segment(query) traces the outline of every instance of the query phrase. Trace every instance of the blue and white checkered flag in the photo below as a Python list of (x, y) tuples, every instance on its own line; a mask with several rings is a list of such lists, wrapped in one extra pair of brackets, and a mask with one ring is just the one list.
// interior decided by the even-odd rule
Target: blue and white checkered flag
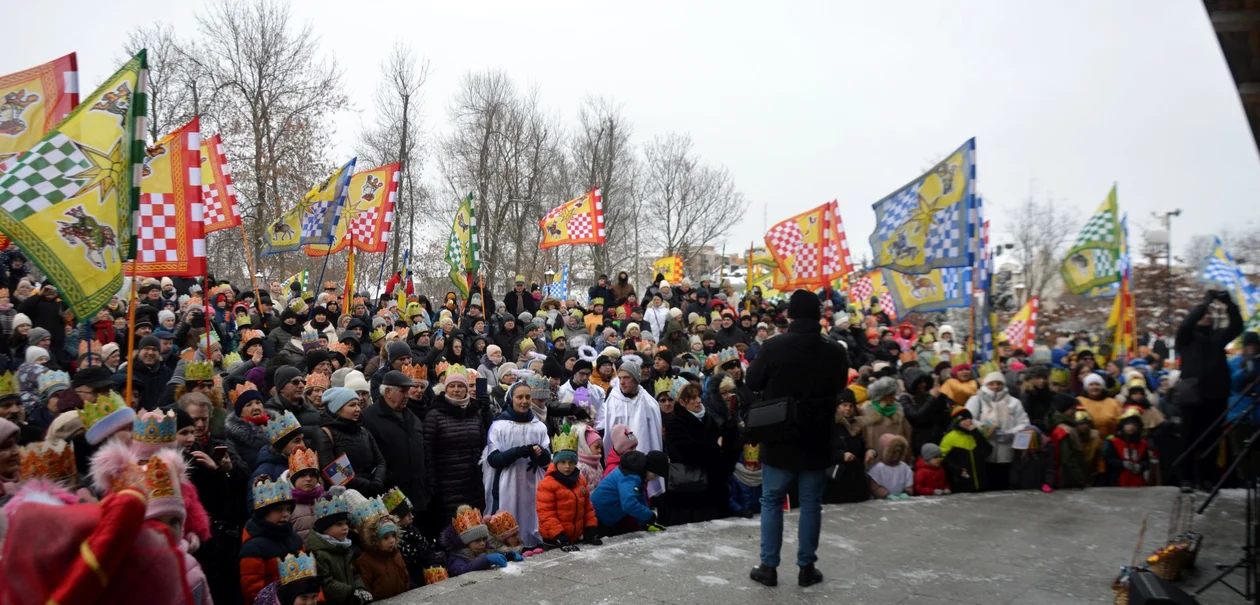
[(562, 266), (562, 270), (558, 276), (553, 282), (545, 287), (545, 295), (561, 300), (567, 298), (569, 289), (569, 265)]
[(1255, 309), (1255, 304), (1260, 298), (1260, 293), (1250, 284), (1230, 253), (1225, 248), (1219, 238), (1215, 238), (1213, 251), (1201, 261), (1199, 268), (1200, 270), (1199, 281), (1209, 286), (1229, 292), (1240, 308), (1244, 319), (1249, 318)]

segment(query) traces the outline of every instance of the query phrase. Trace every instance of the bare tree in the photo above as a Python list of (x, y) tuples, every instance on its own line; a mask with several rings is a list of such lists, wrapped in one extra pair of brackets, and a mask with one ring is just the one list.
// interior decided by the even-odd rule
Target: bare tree
[(588, 189), (597, 186), (601, 187), (607, 244), (589, 246), (592, 266), (598, 272), (607, 273), (622, 265), (634, 255), (631, 239), (624, 236), (636, 227), (632, 219), (637, 197), (629, 188), (635, 165), (634, 149), (630, 141), (633, 129), (617, 105), (607, 99), (587, 97), (579, 110), (579, 126), (570, 143), (575, 176), (583, 182), (581, 186)]
[(156, 22), (149, 26), (139, 26), (129, 32), (127, 41), (124, 45), (124, 52), (128, 59), (142, 49), (147, 49), (148, 73), (147, 116), (148, 136), (151, 143), (168, 134), (200, 114), (200, 89), (204, 84), (199, 78), (200, 72), (184, 52), (185, 41), (178, 39), (172, 25)]
[(1029, 196), (1010, 213), (1010, 228), (1008, 232), (1014, 246), (1011, 251), (1015, 260), (1022, 268), (1028, 297), (1042, 297), (1048, 287), (1058, 278), (1059, 270), (1068, 247), (1077, 232), (1078, 226), (1073, 217), (1075, 213), (1049, 198), (1042, 200)]
[(693, 153), (690, 135), (676, 133), (657, 137), (644, 148), (643, 209), (648, 218), (637, 223), (644, 230), (648, 241), (664, 255), (680, 254), (686, 264), (692, 264), (702, 247), (712, 245), (725, 239), (734, 225), (742, 218), (746, 205), (743, 195), (736, 190), (732, 179), (727, 169), (707, 166)]

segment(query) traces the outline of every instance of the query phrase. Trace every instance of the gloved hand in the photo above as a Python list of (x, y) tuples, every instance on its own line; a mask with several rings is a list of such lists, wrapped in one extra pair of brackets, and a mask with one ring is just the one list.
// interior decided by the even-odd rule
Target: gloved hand
[(650, 533), (654, 533), (663, 532), (667, 529), (663, 526), (655, 523), (651, 523), (646, 526), (647, 531)]
[(565, 533), (560, 533), (555, 540), (563, 552), (578, 552), (579, 548), (575, 545), (572, 542)]
[(521, 553), (514, 551), (508, 551), (505, 553), (501, 553), (506, 556), (507, 559), (513, 562), (521, 562), (524, 558)]
[(599, 546), (603, 544), (602, 540), (598, 536), (596, 530), (593, 528), (588, 528), (584, 530), (582, 538), (583, 542), (590, 545)]
[(487, 559), (493, 567), (502, 568), (507, 566), (507, 561), (505, 555), (498, 553), (486, 554)]
[(369, 603), (373, 601), (373, 595), (365, 589), (360, 588), (354, 590), (353, 596), (357, 601), (358, 603), (363, 604)]
[(1042, 488), (1041, 486), (1041, 490), (1045, 493), (1051, 493), (1055, 490), (1048, 484), (1043, 484)]
[(533, 450), (533, 446), (529, 445), (522, 445), (524, 446), (519, 446), (514, 449), (515, 454), (519, 458), (531, 458), (534, 454)]

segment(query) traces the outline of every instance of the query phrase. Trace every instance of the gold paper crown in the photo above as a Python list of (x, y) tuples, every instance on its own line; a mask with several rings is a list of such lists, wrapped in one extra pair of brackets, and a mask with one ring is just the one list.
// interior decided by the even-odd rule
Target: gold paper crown
[(237, 363), (241, 362), (242, 360), (241, 356), (237, 352), (233, 352), (224, 356), (221, 362), (222, 367), (226, 369), (231, 367)]
[(1050, 372), (1050, 383), (1053, 384), (1064, 385), (1068, 384), (1070, 377), (1070, 371), (1066, 368), (1053, 368)]
[(281, 585), (287, 585), (299, 580), (318, 576), (316, 562), (312, 555), (305, 553), (298, 553), (297, 555), (291, 554), (287, 555), (279, 564), (280, 581)]
[(388, 492), (382, 496), (382, 501), (386, 509), (392, 513), (399, 505), (407, 502), (407, 498), (398, 487), (394, 487)]
[(251, 382), (247, 381), (238, 385), (233, 390), (229, 392), (229, 396), (230, 402), (234, 405), (238, 398), (243, 394), (249, 391), (258, 391), (257, 387)]
[(450, 369), (450, 365), (447, 361), (442, 361), (437, 364), (435, 368), (435, 372), (436, 376), (441, 377)]
[(8, 396), (18, 396), (21, 392), (18, 386), (16, 376), (10, 371), (0, 375), (0, 398)]
[(654, 383), (654, 392), (658, 398), (664, 394), (670, 394), (673, 382), (673, 379), (669, 377), (663, 377), (658, 379)]
[(292, 478), (301, 472), (309, 470), (319, 470), (318, 455), (315, 450), (302, 447), (293, 452), (289, 458), (289, 465), (290, 478)]
[(1126, 406), (1120, 417), (1120, 421), (1135, 417), (1141, 420), (1142, 414), (1142, 410), (1136, 406)]
[(503, 510), (485, 519), (487, 526), (492, 535), (501, 539), (513, 535), (519, 532), (519, 526), (513, 515), (509, 511)]
[(1075, 410), (1073, 418), (1075, 423), (1092, 423), (1092, 417), (1084, 408), (1079, 408)]
[(252, 320), (248, 314), (237, 316), (235, 322), (238, 328), (252, 325)]
[(743, 447), (743, 457), (745, 463), (754, 462), (759, 462), (759, 458), (760, 444), (745, 444)]
[(554, 343), (554, 341), (562, 338), (566, 338), (565, 333), (563, 329), (557, 329), (552, 332), (552, 339)]
[(78, 412), (85, 429), (89, 429), (96, 423), (110, 414), (116, 411), (127, 407), (125, 401), (115, 391), (111, 391), (106, 395), (98, 396), (94, 402), (85, 404)]
[(450, 578), (447, 571), (444, 567), (439, 566), (435, 566), (424, 569), (424, 579), (425, 585), (432, 585)]
[(77, 475), (77, 465), (72, 443), (61, 440), (35, 442), (21, 448), (21, 478), (26, 481), (39, 477), (54, 481), (69, 481)]
[(171, 475), (170, 469), (164, 461), (157, 455), (153, 455), (147, 462), (144, 472), (145, 480), (151, 500), (181, 497), (178, 488)]
[(194, 361), (186, 364), (185, 369), (185, 382), (195, 381), (199, 382), (212, 380), (214, 373), (214, 366), (213, 362), (207, 361)]
[(369, 338), (371, 342), (375, 342), (382, 339), (386, 337), (386, 332), (380, 328), (374, 328), (370, 333)]
[(133, 489), (143, 494), (148, 498), (149, 492), (145, 472), (138, 463), (129, 460), (123, 468), (109, 478), (109, 493), (116, 494), (127, 489)]
[(457, 533), (461, 534), (477, 526), (481, 526), (485, 525), (481, 512), (476, 508), (466, 505), (461, 505), (457, 510), (457, 516), (453, 519), (452, 523)]
[(571, 426), (569, 431), (557, 433), (552, 439), (552, 445), (551, 449), (553, 453), (564, 451), (578, 451), (578, 437), (576, 433), (571, 431)]
[(330, 387), (330, 376), (320, 373), (313, 373), (307, 375), (305, 379), (305, 389), (320, 388), (324, 388), (326, 389)]
[(591, 307), (599, 305), (603, 305), (606, 303), (602, 297), (597, 297), (590, 300)]
[(419, 380), (427, 381), (427, 366), (420, 364), (404, 365), (401, 371), (414, 381)]
[(272, 505), (293, 501), (292, 491), (290, 485), (285, 481), (269, 481), (263, 480), (253, 485), (252, 489), (254, 496), (254, 509), (259, 510)]

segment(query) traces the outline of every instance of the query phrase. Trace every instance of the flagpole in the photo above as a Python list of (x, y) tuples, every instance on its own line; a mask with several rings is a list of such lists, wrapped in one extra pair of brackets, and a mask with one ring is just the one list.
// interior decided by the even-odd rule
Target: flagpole
[(257, 279), (252, 260), (252, 256), (249, 250), (248, 245), (247, 235), (242, 222), (238, 226), (242, 236), (243, 244), (252, 286), (254, 291), (254, 296), (261, 323), (263, 313), (261, 307), (261, 293), (258, 288)]
[[(135, 317), (137, 302), (137, 260), (134, 256), (131, 260), (131, 289), (128, 314), (128, 337), (130, 341), (128, 352), (129, 358), (127, 363), (125, 400), (129, 408), (134, 408), (133, 401), (133, 381), (135, 354), (135, 346), (137, 342), (135, 338)], [(91, 341), (89, 338), (88, 345), (89, 354), (91, 351)]]
[(353, 271), (356, 269), (353, 256), (355, 252), (353, 232), (349, 234), (349, 244), (345, 293), (343, 293), (342, 312), (346, 313), (351, 310), (353, 281)]
[[(84, 332), (83, 341), (87, 347), (87, 352), (91, 354), (91, 333), (90, 328), (91, 324), (91, 320), (85, 320), (83, 331)], [(91, 356), (89, 355), (85, 357), (86, 367), (91, 367)]]
[(377, 308), (379, 311), (379, 299), (385, 293), (382, 291), (383, 275), (388, 256), (387, 252), (382, 252), (382, 256), (379, 274), (378, 277), (378, 284), (375, 290), (377, 293), (377, 301), (373, 308)]
[[(320, 275), (316, 283), (317, 287), (322, 287), (324, 277), (328, 262), (333, 246), (332, 236), (330, 236), (330, 240), (327, 246), (323, 265), (321, 269)], [(317, 304), (312, 304), (308, 313), (308, 321), (312, 319), (316, 305)]]

